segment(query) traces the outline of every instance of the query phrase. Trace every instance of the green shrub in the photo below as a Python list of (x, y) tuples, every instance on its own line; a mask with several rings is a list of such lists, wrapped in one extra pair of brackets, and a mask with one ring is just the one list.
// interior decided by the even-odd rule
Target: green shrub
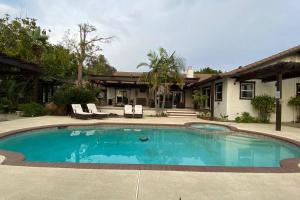
[(300, 122), (300, 96), (295, 96), (297, 97), (291, 97), (288, 103), (288, 105), (294, 107), (297, 113), (297, 121)]
[(275, 111), (275, 98), (267, 95), (259, 95), (261, 96), (257, 96), (253, 99), (252, 99), (251, 103), (253, 106), (258, 112), (258, 118), (259, 122), (266, 123), (268, 123), (270, 120), (271, 113), (274, 113)]
[(4, 97), (0, 99), (0, 112), (7, 113), (17, 110), (17, 106), (11, 101), (6, 97)]
[(44, 107), (41, 105), (37, 103), (26, 103), (28, 104), (24, 104), (20, 105), (20, 110), (23, 111), (23, 116), (28, 117), (35, 117), (39, 116), (44, 115)]
[(86, 87), (84, 88), (73, 86), (64, 86), (59, 89), (54, 93), (53, 98), (53, 102), (59, 106), (63, 107), (64, 109), (64, 113), (70, 113), (71, 109), (70, 105), (73, 104), (85, 104), (95, 102), (93, 103), (97, 102), (97, 98), (96, 97), (99, 91), (98, 89), (91, 86)]
[(63, 87), (57, 90), (54, 95), (53, 98), (54, 103), (58, 105), (62, 105), (66, 106), (72, 104), (85, 104), (91, 102), (95, 102), (97, 93), (93, 90), (91, 89), (76, 87), (71, 87)]
[(235, 121), (239, 123), (256, 123), (257, 121), (257, 119), (249, 114), (248, 112), (243, 112), (242, 115), (235, 118)]
[(208, 98), (206, 95), (202, 95), (201, 91), (197, 90), (196, 90), (192, 96), (192, 100), (194, 104), (194, 106), (196, 109), (199, 108), (201, 109), (202, 108), (204, 103)]

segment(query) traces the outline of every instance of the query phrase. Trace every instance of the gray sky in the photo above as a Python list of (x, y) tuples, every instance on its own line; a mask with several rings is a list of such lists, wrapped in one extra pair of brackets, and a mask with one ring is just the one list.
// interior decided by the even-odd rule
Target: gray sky
[(98, 36), (116, 36), (112, 43), (103, 45), (103, 53), (111, 64), (121, 71), (137, 71), (136, 64), (147, 60), (146, 55), (149, 50), (155, 50), (159, 47), (163, 47), (170, 51), (175, 51), (179, 55), (185, 58), (187, 64), (196, 69), (208, 66), (226, 71), (252, 62), (286, 49), (300, 44), (300, 0), (294, 0), (162, 0), (44, 0), (0, 0), (0, 14), (9, 13), (12, 17), (25, 16), (36, 18), (42, 27), (51, 29), (50, 38), (53, 43), (61, 41), (65, 31), (69, 28), (74, 34), (77, 30), (77, 24), (87, 22), (94, 25), (98, 28)]

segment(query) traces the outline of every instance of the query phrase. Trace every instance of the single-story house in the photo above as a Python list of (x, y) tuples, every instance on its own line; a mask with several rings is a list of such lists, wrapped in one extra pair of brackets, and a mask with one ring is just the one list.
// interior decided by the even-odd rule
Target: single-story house
[(276, 115), (272, 114), (271, 121), (275, 121), (277, 116), (277, 120), (282, 119), (283, 122), (288, 122), (295, 121), (297, 116), (295, 110), (287, 104), (290, 98), (300, 94), (300, 45), (295, 47), (255, 62), (228, 72), (219, 74), (193, 84), (194, 89), (201, 90), (203, 94), (207, 94), (209, 97), (205, 105), (211, 112), (216, 119), (227, 115), (229, 120), (233, 120), (243, 112), (249, 112), (252, 116), (257, 116), (257, 112), (252, 108), (251, 101), (255, 96), (265, 94), (278, 98), (277, 102)]
[[(295, 47), (263, 59), (247, 65), (239, 67), (231, 71), (215, 75), (203, 74), (194, 74), (190, 67), (185, 75), (185, 84), (182, 90), (175, 84), (172, 86), (167, 98), (167, 108), (193, 108), (192, 97), (193, 91), (198, 90), (202, 91), (202, 94), (209, 97), (204, 104), (205, 109), (210, 110), (212, 118), (217, 118), (228, 117), (228, 120), (233, 120), (243, 112), (247, 112), (256, 117), (258, 113), (252, 108), (251, 101), (255, 96), (264, 94), (276, 97), (276, 114), (272, 114), (271, 121), (277, 121), (277, 130), (280, 129), (279, 125), (281, 121), (290, 122), (296, 120), (296, 110), (287, 105), (290, 98), (300, 94), (300, 45)], [(140, 81), (142, 73), (134, 72), (114, 72), (111, 76), (97, 75), (90, 75), (89, 79), (93, 83), (100, 86), (101, 85), (103, 89), (102, 97), (104, 98), (107, 105), (120, 106), (130, 103), (135, 104), (141, 104), (145, 106), (153, 107), (154, 103), (153, 98), (149, 92), (148, 84)]]
[[(154, 99), (152, 95), (149, 90), (148, 83), (142, 82), (141, 77), (143, 73), (139, 72), (120, 72), (118, 71), (109, 76), (103, 75), (90, 75), (89, 79), (92, 83), (97, 85), (101, 87), (103, 91), (101, 95), (106, 105), (115, 106), (122, 106), (126, 104), (138, 104), (149, 107), (154, 107)], [(170, 86), (170, 91), (166, 98), (166, 108), (193, 108), (192, 98), (193, 84), (206, 79), (213, 75), (207, 74), (194, 74), (192, 70), (193, 69), (189, 69), (187, 74), (183, 74), (185, 79), (185, 83), (182, 90), (178, 85), (174, 84)]]

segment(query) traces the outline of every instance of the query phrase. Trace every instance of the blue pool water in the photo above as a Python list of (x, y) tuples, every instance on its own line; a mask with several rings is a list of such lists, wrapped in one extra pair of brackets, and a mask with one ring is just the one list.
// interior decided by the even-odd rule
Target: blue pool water
[[(0, 149), (19, 152), (25, 155), (26, 161), (90, 163), (110, 163), (135, 164), (187, 165), (204, 166), (253, 166), (278, 167), (280, 160), (288, 158), (300, 157), (300, 148), (296, 146), (277, 140), (268, 138), (245, 135), (245, 134), (231, 132), (224, 129), (224, 133), (214, 133), (209, 129), (202, 128), (198, 130), (193, 130), (186, 128), (124, 127), (92, 127), (88, 128), (47, 129), (11, 136), (0, 140)], [(147, 138), (149, 141), (141, 141), (140, 138)]]

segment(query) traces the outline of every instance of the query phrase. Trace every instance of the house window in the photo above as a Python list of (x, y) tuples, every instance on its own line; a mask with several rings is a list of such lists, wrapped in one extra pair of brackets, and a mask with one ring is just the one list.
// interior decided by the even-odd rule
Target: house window
[(224, 84), (220, 83), (217, 83), (215, 86), (215, 101), (222, 101), (222, 85)]
[(210, 87), (204, 87), (206, 88), (202, 88), (202, 95), (208, 96), (206, 97), (208, 98), (204, 101), (204, 105), (203, 105), (205, 109), (209, 109), (210, 107)]
[(296, 88), (296, 95), (299, 96), (300, 96), (300, 83), (297, 83)]
[(255, 95), (255, 82), (241, 82), (240, 85), (240, 99), (253, 99)]

